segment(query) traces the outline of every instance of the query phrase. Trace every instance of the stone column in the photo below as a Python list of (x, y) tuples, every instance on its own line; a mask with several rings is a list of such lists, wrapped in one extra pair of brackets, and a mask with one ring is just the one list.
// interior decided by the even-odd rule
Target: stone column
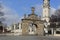
[(21, 23), (19, 23), (19, 27), (20, 31), (22, 28), (21, 27)]
[(19, 32), (21, 36), (22, 34), (22, 27), (20, 22), (19, 24)]
[(54, 36), (56, 34), (56, 30), (54, 30)]
[(14, 23), (14, 33), (16, 29), (16, 25)]
[(44, 34), (44, 28), (43, 24), (38, 23), (37, 34), (41, 36), (45, 35)]
[(52, 27), (51, 30), (52, 35), (54, 35), (53, 31), (54, 32), (53, 28)]
[(22, 23), (22, 35), (28, 35), (28, 23), (24, 22), (26, 23)]

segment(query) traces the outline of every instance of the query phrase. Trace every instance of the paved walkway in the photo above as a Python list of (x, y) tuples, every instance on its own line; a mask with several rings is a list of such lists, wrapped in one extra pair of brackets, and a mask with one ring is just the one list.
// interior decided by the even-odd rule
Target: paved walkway
[(43, 35), (43, 37), (39, 36), (0, 36), (0, 40), (60, 40), (60, 37), (49, 36), (48, 38), (48, 36), (44, 37)]

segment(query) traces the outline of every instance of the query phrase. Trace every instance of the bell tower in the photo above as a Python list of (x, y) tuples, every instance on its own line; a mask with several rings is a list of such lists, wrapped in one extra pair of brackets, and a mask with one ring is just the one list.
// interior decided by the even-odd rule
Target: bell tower
[(43, 0), (43, 20), (47, 20), (45, 21), (49, 22), (49, 18), (50, 12), (50, 0)]

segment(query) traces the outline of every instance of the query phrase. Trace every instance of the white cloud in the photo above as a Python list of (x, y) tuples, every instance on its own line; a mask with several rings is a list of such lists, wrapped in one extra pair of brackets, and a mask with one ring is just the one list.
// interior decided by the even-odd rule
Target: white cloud
[(55, 13), (56, 9), (52, 7), (50, 9), (50, 15), (55, 15)]
[(5, 19), (4, 23), (7, 23), (9, 25), (13, 23), (18, 23), (16, 22), (20, 21), (19, 15), (18, 15), (16, 11), (3, 5), (3, 7), (2, 11), (4, 14), (4, 16), (3, 16)]
[(59, 8), (55, 8), (51, 7), (50, 10), (51, 8), (50, 13), (52, 15), (57, 15), (57, 12), (60, 8), (60, 6), (57, 7)]
[[(43, 9), (42, 5), (38, 4), (40, 5), (35, 5), (36, 13), (37, 14), (42, 16), (43, 14), (42, 15)], [(50, 8), (50, 15), (54, 15), (56, 10), (55, 8), (51, 7)]]
[(58, 9), (60, 9), (60, 6), (58, 6)]

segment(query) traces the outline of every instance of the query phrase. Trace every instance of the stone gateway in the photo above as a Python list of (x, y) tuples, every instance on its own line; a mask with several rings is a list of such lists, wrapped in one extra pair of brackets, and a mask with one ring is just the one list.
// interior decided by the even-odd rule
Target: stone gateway
[(34, 13), (35, 9), (36, 8), (32, 7), (32, 13), (27, 16), (26, 15), (25, 13), (23, 20), (22, 18), (22, 24), (21, 22), (22, 28), (22, 35), (39, 35), (43, 36), (44, 34), (44, 29), (43, 20), (42, 22), (41, 17), (37, 17), (39, 16)]

